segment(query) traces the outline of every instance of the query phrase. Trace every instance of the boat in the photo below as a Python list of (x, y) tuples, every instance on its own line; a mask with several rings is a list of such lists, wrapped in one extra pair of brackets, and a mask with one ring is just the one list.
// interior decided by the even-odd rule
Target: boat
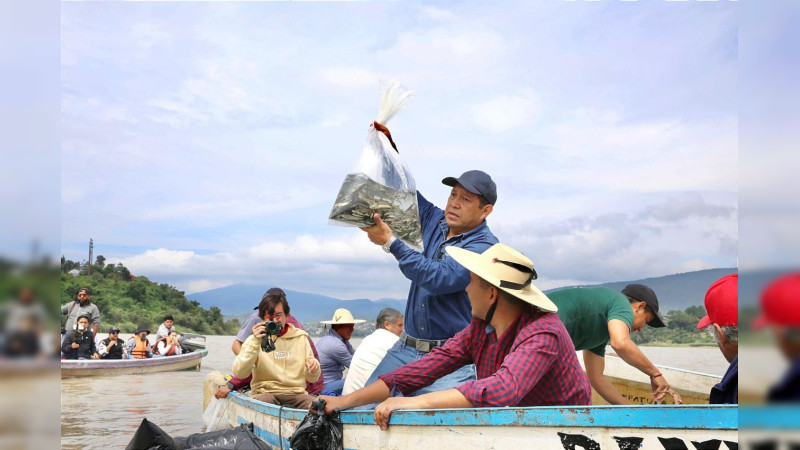
[[(674, 449), (695, 448), (738, 449), (738, 410), (736, 405), (707, 405), (711, 388), (721, 380), (720, 376), (662, 366), (657, 366), (682, 397), (684, 405), (654, 404), (649, 378), (617, 357), (606, 355), (605, 374), (623, 395), (635, 405), (630, 406), (609, 406), (594, 392), (592, 406), (479, 408), (419, 410), (400, 410), (393, 412), (388, 431), (382, 431), (374, 424), (372, 411), (355, 410), (342, 412), (343, 444), (345, 449), (477, 448), (596, 449)], [(233, 392), (225, 399), (226, 407), (222, 419), (232, 426), (253, 422), (254, 433), (274, 448), (289, 449), (289, 438), (308, 411), (264, 403), (241, 393)]]
[(206, 336), (190, 333), (183, 333), (180, 337), (180, 344), (183, 349), (190, 352), (207, 348), (206, 347)]
[[(606, 355), (604, 376), (615, 386), (619, 393), (633, 404), (644, 405), (653, 405), (654, 401), (649, 377), (634, 367), (629, 365), (617, 356)], [(723, 377), (719, 376), (660, 365), (656, 366), (670, 385), (675, 390), (681, 395), (683, 404), (708, 404), (711, 388), (720, 382)], [(609, 404), (593, 390), (592, 404), (597, 405)], [(671, 402), (671, 397), (667, 396), (666, 401)], [(583, 366), (583, 359), (579, 356), (579, 360)]]
[(207, 349), (200, 349), (192, 352), (174, 356), (142, 359), (96, 360), (61, 360), (61, 377), (84, 376), (107, 376), (137, 374), (184, 370), (200, 370), (201, 359), (209, 354)]
[[(656, 405), (616, 406), (471, 408), (394, 411), (385, 432), (373, 423), (373, 411), (351, 410), (342, 412), (340, 417), (343, 425), (343, 445), (344, 449), (473, 448), (491, 448), (580, 449), (677, 449), (695, 448), (738, 449), (738, 410), (736, 406), (700, 405)], [(235, 391), (226, 398), (225, 419), (233, 426), (252, 422), (254, 433), (275, 449), (289, 449), (289, 439), (308, 411), (264, 403)]]

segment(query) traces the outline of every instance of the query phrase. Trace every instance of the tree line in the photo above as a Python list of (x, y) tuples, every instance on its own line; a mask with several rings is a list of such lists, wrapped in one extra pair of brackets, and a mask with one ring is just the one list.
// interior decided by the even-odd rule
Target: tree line
[(639, 333), (632, 333), (632, 338), (635, 343), (649, 345), (714, 345), (716, 341), (704, 330), (698, 330), (696, 327), (701, 318), (706, 315), (706, 309), (702, 306), (689, 306), (684, 311), (674, 310), (668, 312), (662, 316), (667, 323), (667, 327), (659, 328), (655, 328), (647, 326)]
[[(77, 262), (61, 257), (61, 305), (77, 299), (77, 290), (83, 287), (90, 287), (91, 299), (99, 308), (102, 320), (101, 333), (112, 325), (119, 327), (123, 333), (134, 333), (139, 325), (147, 325), (149, 330), (154, 333), (166, 314), (172, 314), (175, 320), (175, 326), (179, 333), (188, 332), (206, 335), (232, 335), (238, 332), (240, 324), (237, 319), (225, 320), (219, 307), (213, 306), (206, 311), (197, 301), (191, 301), (186, 298), (185, 293), (166, 283), (156, 283), (143, 276), (134, 276), (122, 263), (112, 264), (105, 264), (105, 258), (99, 254), (91, 267), (87, 261)], [(77, 269), (79, 274), (73, 275), (68, 272)]]

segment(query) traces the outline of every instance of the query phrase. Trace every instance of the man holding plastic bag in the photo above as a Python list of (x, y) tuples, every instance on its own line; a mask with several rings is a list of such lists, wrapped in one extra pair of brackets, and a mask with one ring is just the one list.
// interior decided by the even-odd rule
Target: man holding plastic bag
[[(344, 224), (361, 226), (371, 241), (393, 255), (397, 260), (401, 271), (411, 282), (405, 314), (405, 331), (398, 342), (386, 355), (367, 382), (372, 384), (377, 377), (420, 358), (469, 325), (472, 317), (470, 304), (465, 289), (470, 281), (469, 272), (445, 253), (445, 246), (454, 246), (480, 253), (499, 241), (489, 229), (485, 220), (493, 210), (497, 198), (496, 185), (489, 175), (479, 170), (467, 171), (458, 178), (448, 177), (441, 181), (452, 188), (444, 211), (436, 207), (417, 191), (411, 173), (399, 157), (399, 152), (385, 124), (409, 101), (411, 93), (403, 90), (395, 83), (390, 83), (384, 92), (377, 121), (371, 125), (357, 170), (346, 178), (331, 214), (332, 223), (342, 223), (342, 216), (347, 216)], [(475, 365), (468, 365), (440, 379), (436, 383), (417, 391), (415, 395), (452, 388), (464, 382), (476, 379)], [(356, 192), (347, 182), (356, 175), (372, 178), (380, 188), (371, 189), (368, 195)], [(372, 201), (376, 197), (393, 197), (381, 191), (383, 185), (399, 201)], [(417, 212), (419, 230), (417, 235), (412, 227)], [(412, 203), (403, 193), (411, 193)]]
[[(398, 342), (386, 355), (365, 385), (374, 382), (379, 376), (419, 359), (469, 325), (472, 317), (470, 304), (465, 289), (470, 281), (469, 272), (445, 253), (445, 246), (455, 246), (480, 254), (498, 241), (484, 220), (492, 211), (497, 197), (495, 184), (489, 175), (481, 171), (473, 170), (464, 173), (459, 178), (447, 177), (441, 181), (452, 188), (444, 211), (435, 206), (417, 191), (425, 251), (418, 252), (394, 237), (390, 228), (375, 214), (376, 226), (364, 228), (373, 243), (380, 245), (397, 259), (401, 271), (411, 282), (405, 313), (405, 331)], [(440, 379), (430, 386), (417, 391), (414, 395), (449, 389), (476, 378), (474, 365), (467, 365)]]

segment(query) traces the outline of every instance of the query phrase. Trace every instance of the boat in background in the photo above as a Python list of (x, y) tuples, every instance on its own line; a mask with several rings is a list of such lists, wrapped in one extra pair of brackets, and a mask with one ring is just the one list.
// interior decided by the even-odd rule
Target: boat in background
[(108, 376), (151, 373), (159, 372), (185, 370), (200, 370), (201, 360), (208, 354), (208, 350), (203, 349), (174, 356), (140, 359), (98, 360), (61, 360), (61, 377), (84, 376)]
[(180, 344), (181, 348), (188, 352), (194, 352), (194, 351), (206, 349), (206, 336), (190, 333), (184, 333), (180, 335)]
[[(343, 447), (348, 449), (469, 448), (500, 448), (571, 449), (640, 449), (711, 448), (723, 450), (738, 448), (738, 410), (736, 406), (682, 405), (657, 405), (653, 406), (593, 406), (481, 408), (418, 410), (397, 410), (392, 413), (388, 430), (384, 431), (374, 424), (372, 411), (349, 410), (341, 413), (343, 428)], [(253, 422), (254, 433), (274, 448), (289, 449), (289, 439), (308, 411), (264, 403), (240, 393), (231, 393), (226, 400), (225, 418), (232, 426)]]

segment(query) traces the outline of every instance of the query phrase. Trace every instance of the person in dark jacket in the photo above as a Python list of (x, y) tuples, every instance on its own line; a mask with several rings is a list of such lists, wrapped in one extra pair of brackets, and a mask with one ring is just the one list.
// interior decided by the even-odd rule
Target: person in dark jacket
[(66, 359), (99, 359), (100, 357), (97, 352), (93, 337), (93, 333), (89, 326), (90, 317), (87, 315), (80, 315), (77, 320), (77, 325), (76, 329), (67, 331), (61, 349)]
[(789, 363), (789, 367), (781, 380), (770, 389), (767, 397), (768, 403), (800, 403), (800, 273), (792, 273), (780, 277), (767, 286), (761, 296), (760, 303), (762, 314), (754, 323), (754, 328), (760, 328), (766, 325), (770, 325), (779, 349)]
[(108, 332), (108, 338), (101, 340), (98, 346), (98, 352), (102, 360), (103, 359), (127, 359), (127, 353), (124, 349), (122, 340), (119, 337), (120, 329), (116, 327), (111, 327)]
[(721, 382), (711, 388), (709, 404), (738, 404), (738, 274), (731, 274), (723, 277), (710, 286), (705, 297), (705, 307), (708, 314), (701, 319), (697, 325), (697, 329), (707, 329), (715, 339), (723, 355), (730, 364)]

